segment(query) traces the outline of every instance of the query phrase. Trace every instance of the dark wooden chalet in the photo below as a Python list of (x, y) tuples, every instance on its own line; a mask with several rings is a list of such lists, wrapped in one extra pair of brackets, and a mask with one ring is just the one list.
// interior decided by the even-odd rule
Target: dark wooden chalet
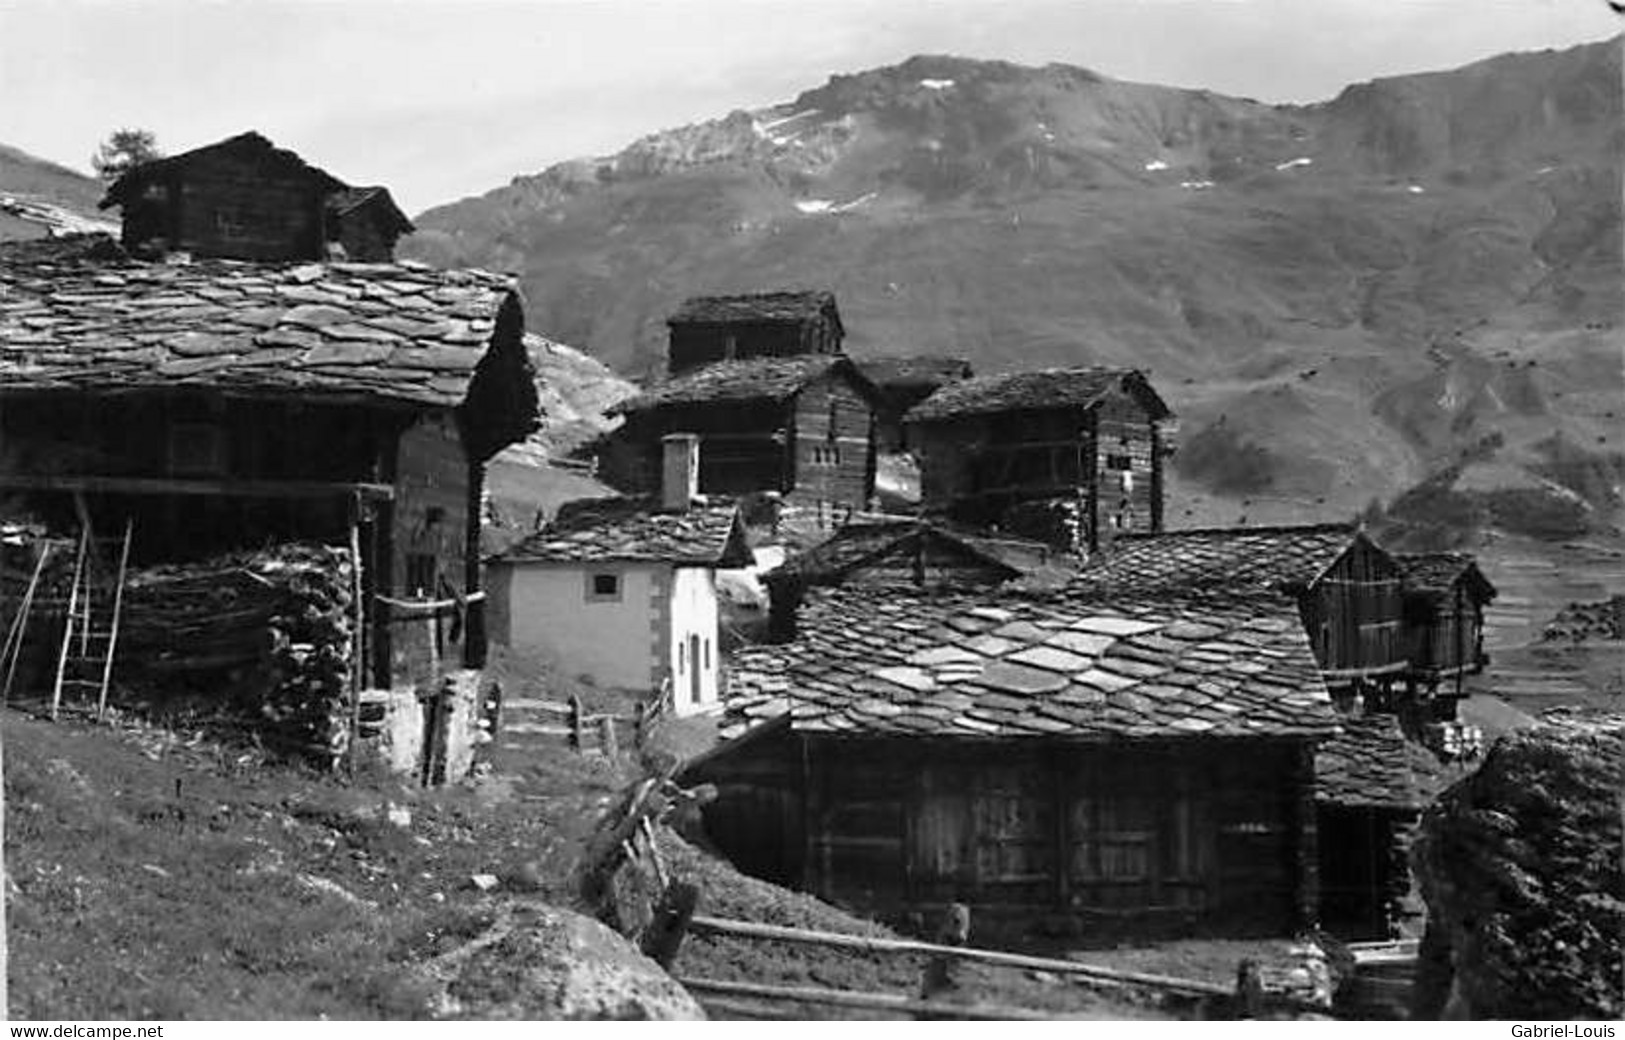
[(880, 392), (882, 408), (877, 417), (877, 449), (884, 453), (900, 453), (909, 449), (904, 417), (908, 411), (923, 401), (942, 386), (970, 378), (973, 373), (968, 360), (932, 356), (875, 358), (858, 361), (859, 368)]
[[(414, 654), (429, 652), (423, 614), (404, 627), (392, 626), (391, 598), (464, 599), (480, 589), (479, 536), (483, 463), (538, 426), (537, 394), (522, 340), (524, 317), (511, 280), (477, 271), (433, 271), (419, 265), (365, 264), (259, 265), (217, 260), (170, 263), (65, 260), (0, 264), (0, 508), (65, 533), (79, 530), (82, 515), (103, 535), (133, 523), (135, 564), (191, 560), (224, 551), (308, 538), (343, 547), (353, 531), (360, 543), (373, 685), (423, 677)], [(484, 647), (478, 607), (472, 606), (465, 626), (442, 625), (445, 658), (478, 662)]]
[(692, 297), (669, 318), (668, 374), (675, 376), (718, 361), (811, 354), (841, 354), (844, 332), (833, 292), (825, 291), (789, 290), (763, 293)]
[(131, 253), (148, 258), (179, 251), (193, 256), (261, 261), (320, 260), (335, 256), (342, 248), (342, 258), (354, 261), (390, 261), (396, 240), (414, 227), (383, 187), (353, 187), (252, 131), (219, 142), (137, 166), (113, 182), (99, 206), (121, 208), (123, 224), (122, 243)]
[(1469, 554), (1449, 553), (1396, 555), (1403, 583), (1406, 648), (1410, 666), (1408, 676), (1416, 690), (1433, 696), (1434, 721), (1454, 720), (1457, 700), (1466, 695), (1462, 679), (1481, 672), (1488, 660), (1483, 644), (1484, 609), (1494, 598), (1497, 592)]
[(1391, 707), (1395, 686), (1408, 668), (1403, 621), (1400, 569), (1390, 556), (1350, 523), (1246, 528), (1193, 529), (1159, 534), (1131, 534), (1118, 539), (1111, 552), (1090, 560), (1074, 584), (1106, 594), (1157, 595), (1192, 589), (1275, 592), (1294, 601), (1327, 684), (1340, 699), (1353, 700), (1362, 693), (1369, 708)]
[[(921, 504), (928, 510), (980, 526), (991, 526), (1093, 550), (1122, 532), (1162, 530), (1164, 460), (1172, 448), (1168, 433), (1172, 413), (1140, 371), (1084, 367), (977, 377), (943, 386), (907, 413), (908, 439), (921, 464)], [(1076, 513), (1071, 529), (1034, 525), (1043, 514), (1031, 507), (1050, 503)]]
[(609, 482), (629, 491), (653, 492), (658, 489), (663, 437), (680, 432), (700, 437), (699, 493), (730, 495), (777, 491), (793, 504), (850, 511), (865, 509), (874, 491), (875, 463), (872, 437), (875, 391), (850, 360), (842, 355), (814, 355), (719, 362), (688, 372), (609, 410), (626, 418), (600, 454), (600, 475)]
[(1031, 584), (1060, 584), (1075, 570), (1076, 561), (1042, 543), (990, 537), (926, 519), (900, 518), (847, 523), (825, 540), (787, 558), (781, 565), (760, 576), (770, 598), (769, 638), (780, 641), (794, 637), (798, 606), (809, 588), (854, 584), (882, 587), (991, 587), (1019, 579)]
[(1423, 746), (1407, 738), (1397, 717), (1390, 715), (1345, 715), (1340, 722), (1341, 731), (1320, 746), (1316, 756), (1316, 794), (1320, 859), (1320, 924), (1333, 934), (1350, 941), (1389, 939), (1406, 927), (1417, 928), (1422, 907), (1413, 887), (1408, 855), (1409, 838), (1422, 811), (1451, 779), (1451, 772)]
[(1091, 602), (1081, 598), (1000, 596), (993, 593), (849, 586), (809, 591), (796, 641), (748, 648), (734, 660), (727, 710), (749, 728), (690, 766), (688, 776), (716, 784), (720, 794), (704, 814), (707, 833), (741, 869), (861, 911), (893, 917), (965, 901), (982, 922), (1107, 934), (1279, 934), (1313, 917), (1317, 903), (1313, 759), (1315, 743), (1335, 731), (1336, 714), (1297, 621), (1274, 600), (1256, 598)]

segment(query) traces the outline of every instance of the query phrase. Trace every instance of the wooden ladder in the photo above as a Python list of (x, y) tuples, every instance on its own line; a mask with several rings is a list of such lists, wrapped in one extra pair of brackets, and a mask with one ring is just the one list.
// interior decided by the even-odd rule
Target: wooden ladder
[(18, 664), (21, 658), (29, 619), (52, 546), (48, 540), (40, 544), (40, 552), (29, 582), (9, 625), (5, 642), (0, 648), (0, 673), (3, 677), (3, 685), (0, 689), (0, 699), (9, 704), (11, 692)]
[(97, 562), (94, 547), (96, 543), (88, 523), (81, 527), (52, 696), (50, 718), (56, 721), (62, 708), (64, 688), (96, 690), (96, 720), (104, 719), (121, 620), (122, 604), (133, 532), (133, 520), (129, 520), (120, 543), (119, 560), (113, 584), (110, 614), (104, 614), (106, 627), (98, 629), (95, 603)]

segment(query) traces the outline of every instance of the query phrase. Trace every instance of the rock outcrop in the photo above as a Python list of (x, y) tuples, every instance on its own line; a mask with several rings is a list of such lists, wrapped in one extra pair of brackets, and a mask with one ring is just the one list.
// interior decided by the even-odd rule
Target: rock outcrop
[(609, 1020), (702, 1020), (707, 1016), (693, 998), (671, 977), (605, 925), (580, 914), (540, 904), (517, 904), (496, 941), (479, 940), (480, 945), (460, 961), (458, 971), (448, 986), (442, 1012), (450, 1017), (484, 1019)]
[(1429, 915), (1419, 966), (1414, 1011), (1418, 1018), (1467, 1018), (1616, 1019), (1625, 1013), (1625, 875), (1621, 875), (1621, 792), (1625, 785), (1625, 716), (1570, 716), (1505, 738), (1491, 750), (1479, 771), (1452, 787), (1424, 817), (1412, 856)]

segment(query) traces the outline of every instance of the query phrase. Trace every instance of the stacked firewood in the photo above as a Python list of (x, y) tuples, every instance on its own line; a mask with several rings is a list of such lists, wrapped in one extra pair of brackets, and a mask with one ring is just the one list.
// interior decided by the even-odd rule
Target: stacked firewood
[(350, 561), (347, 551), (313, 544), (296, 543), (220, 557), (193, 564), (170, 564), (134, 571), (127, 584), (117, 666), (123, 684), (139, 689), (149, 699), (192, 693), (215, 699), (217, 707), (237, 712), (267, 744), (329, 766), (345, 754), (349, 737), (351, 674), (356, 650)]

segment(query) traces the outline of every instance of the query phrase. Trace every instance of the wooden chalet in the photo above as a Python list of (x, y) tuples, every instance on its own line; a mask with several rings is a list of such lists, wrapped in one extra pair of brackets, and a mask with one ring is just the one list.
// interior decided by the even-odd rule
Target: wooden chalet
[(1043, 543), (989, 537), (918, 517), (857, 521), (844, 525), (823, 541), (786, 559), (781, 565), (760, 576), (770, 598), (769, 639), (781, 641), (793, 638), (799, 602), (809, 588), (854, 584), (882, 587), (991, 587), (1020, 579), (1035, 583), (1059, 583), (1074, 570), (1075, 561)]
[(669, 330), (668, 375), (676, 376), (715, 362), (813, 354), (841, 354), (844, 332), (833, 292), (826, 291), (788, 290), (762, 293), (691, 297), (667, 320)]
[(872, 432), (876, 393), (851, 360), (841, 355), (806, 355), (717, 362), (685, 373), (609, 410), (626, 418), (600, 454), (600, 476), (625, 491), (652, 493), (658, 488), (664, 437), (687, 433), (699, 438), (699, 494), (736, 495), (763, 492), (781, 493), (788, 503), (848, 512), (865, 509), (874, 491), (875, 467)]
[(704, 812), (707, 835), (743, 870), (854, 909), (894, 919), (955, 901), (972, 905), (979, 922), (1091, 935), (1280, 934), (1313, 918), (1318, 901), (1313, 762), (1315, 744), (1336, 731), (1336, 714), (1297, 619), (1263, 598), (1088, 601), (1084, 598), (1001, 596), (984, 591), (847, 587), (809, 591), (795, 641), (746, 649), (733, 662), (727, 708), (744, 733), (692, 763), (686, 775), (718, 785), (719, 796)]
[(1158, 595), (1185, 590), (1263, 591), (1280, 594), (1294, 602), (1327, 684), (1341, 700), (1351, 701), (1362, 695), (1369, 707), (1388, 707), (1408, 665), (1403, 625), (1401, 573), (1393, 558), (1350, 523), (1246, 528), (1191, 529), (1159, 534), (1129, 534), (1118, 539), (1111, 552), (1090, 560), (1075, 581), (1076, 586), (1105, 594)]
[(859, 368), (880, 392), (882, 408), (877, 417), (877, 451), (890, 454), (901, 453), (909, 449), (904, 417), (908, 411), (923, 401), (942, 386), (970, 378), (973, 373), (969, 362), (963, 359), (928, 356), (877, 357), (858, 361)]
[[(301, 540), (360, 547), (369, 683), (382, 687), (423, 679), (426, 656), (477, 663), (483, 654), (479, 541), (483, 463), (538, 426), (537, 390), (522, 342), (524, 314), (512, 280), (478, 271), (439, 271), (408, 264), (252, 264), (220, 260), (168, 263), (68, 260), (0, 263), (0, 500), (7, 515), (31, 517), (53, 531), (76, 531), (86, 517), (104, 535), (133, 524), (135, 565), (195, 560), (226, 551)], [(449, 600), (469, 605), (465, 624), (436, 621), (392, 604), (401, 600)]]
[(1340, 721), (1340, 732), (1319, 746), (1316, 757), (1316, 795), (1319, 843), (1320, 925), (1345, 940), (1386, 940), (1407, 929), (1416, 930), (1422, 908), (1414, 890), (1408, 855), (1409, 837), (1423, 810), (1451, 780), (1450, 771), (1424, 747), (1407, 737), (1395, 715), (1345, 715)]
[(1435, 696), (1433, 714), (1435, 722), (1454, 720), (1456, 702), (1465, 695), (1463, 678), (1482, 672), (1488, 659), (1483, 646), (1484, 609), (1496, 596), (1496, 589), (1485, 577), (1470, 554), (1452, 553), (1396, 554), (1403, 584), (1406, 651), (1410, 666), (1408, 676), (1416, 691)]
[[(977, 377), (944, 385), (907, 413), (908, 441), (921, 463), (921, 503), (926, 510), (979, 526), (989, 526), (1065, 544), (1066, 548), (1095, 550), (1120, 533), (1163, 529), (1164, 459), (1173, 450), (1169, 433), (1172, 414), (1141, 371), (1084, 367)], [(1063, 524), (1044, 519), (1048, 505), (1070, 516)]]
[(152, 258), (172, 254), (271, 262), (339, 258), (354, 261), (390, 261), (397, 239), (414, 228), (384, 187), (353, 187), (252, 131), (191, 151), (141, 164), (111, 184), (99, 207), (122, 209), (122, 243), (132, 254)]

